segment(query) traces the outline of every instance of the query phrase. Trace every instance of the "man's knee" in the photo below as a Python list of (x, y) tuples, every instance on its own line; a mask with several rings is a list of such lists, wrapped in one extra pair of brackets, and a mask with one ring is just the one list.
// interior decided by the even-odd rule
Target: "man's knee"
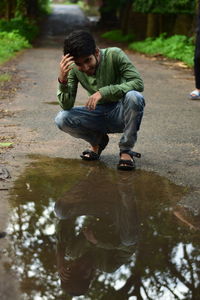
[(138, 92), (133, 90), (134, 91), (131, 91), (127, 92), (124, 99), (125, 103), (127, 103), (130, 108), (136, 111), (142, 111), (144, 109), (145, 103), (144, 98), (142, 94)]
[(55, 118), (55, 122), (58, 127), (58, 128), (62, 130), (66, 125), (66, 122), (68, 118), (68, 111), (60, 111)]
[(58, 113), (55, 119), (55, 122), (59, 129), (66, 131), (68, 131), (72, 129), (80, 127), (81, 122), (80, 121), (80, 117), (75, 114), (77, 113), (73, 110), (68, 110), (70, 111), (64, 110)]

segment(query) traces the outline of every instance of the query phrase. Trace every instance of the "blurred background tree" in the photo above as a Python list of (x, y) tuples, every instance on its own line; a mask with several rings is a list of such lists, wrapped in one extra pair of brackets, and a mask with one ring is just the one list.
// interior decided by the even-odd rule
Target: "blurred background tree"
[(137, 40), (143, 39), (147, 37), (155, 37), (166, 31), (167, 35), (182, 34), (190, 36), (194, 34), (195, 14), (198, 0), (122, 0), (103, 0), (99, 1), (91, 0), (83, 0), (83, 2), (90, 6), (99, 6), (100, 20), (99, 24), (105, 28), (109, 29), (115, 27), (122, 30), (123, 34), (134, 33)]
[(49, 12), (50, 4), (50, 0), (0, 0), (0, 63), (2, 63), (13, 57), (18, 50), (25, 48), (30, 47), (30, 43), (35, 39), (39, 32), (39, 23), (44, 15)]
[(1, 0), (0, 5), (0, 18), (3, 18), (9, 20), (12, 18), (21, 16), (24, 17), (33, 18), (38, 17), (42, 14), (48, 11), (50, 1), (48, 0)]

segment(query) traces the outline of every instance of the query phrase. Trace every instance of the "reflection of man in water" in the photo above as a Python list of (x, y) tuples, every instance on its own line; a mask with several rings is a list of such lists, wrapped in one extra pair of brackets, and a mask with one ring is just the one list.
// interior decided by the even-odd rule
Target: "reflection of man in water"
[(90, 253), (91, 252), (89, 252), (82, 256), (74, 260), (67, 261), (66, 262), (64, 258), (65, 254), (58, 246), (57, 249), (57, 257), (58, 269), (61, 282), (61, 286), (64, 291), (72, 296), (77, 296), (85, 294), (88, 290), (90, 285), (90, 283), (94, 274), (94, 264), (93, 259)]
[[(95, 274), (95, 270), (111, 273), (117, 270), (120, 266), (129, 261), (130, 258), (135, 250), (135, 245), (137, 241), (137, 222), (135, 205), (132, 193), (127, 197), (122, 197), (123, 187), (119, 192), (116, 186), (109, 178), (105, 179), (99, 170), (96, 173), (94, 169), (84, 180), (79, 183), (63, 197), (56, 202), (55, 209), (56, 213), (61, 219), (57, 227), (57, 235), (58, 239), (57, 250), (57, 257), (59, 273), (61, 280), (61, 286), (68, 294), (75, 295), (85, 294), (89, 288), (91, 280)], [(85, 216), (81, 223), (81, 229), (77, 230), (77, 216)], [(101, 184), (102, 178), (104, 182), (104, 187), (99, 194), (98, 189)], [(92, 182), (94, 188), (88, 192)]]
[[(94, 170), (90, 169), (83, 180), (77, 184), (56, 203), (55, 210), (60, 219), (60, 232), (58, 227), (58, 236), (62, 232), (60, 243), (62, 247), (65, 239), (66, 247), (59, 261), (65, 262), (65, 273), (61, 267), (62, 278), (65, 283), (65, 291), (72, 294), (76, 292), (91, 295), (95, 294), (99, 288), (105, 286), (105, 290), (101, 290), (103, 299), (126, 299), (132, 296), (142, 299), (141, 292), (146, 293), (148, 298), (152, 298), (152, 292), (155, 299), (159, 299), (162, 293), (167, 300), (170, 287), (177, 281), (177, 288), (172, 293), (172, 297), (179, 292), (179, 287), (186, 283), (187, 294), (184, 299), (199, 299), (193, 295), (199, 295), (199, 282), (194, 282), (192, 278), (198, 278), (198, 274), (199, 234), (191, 235), (192, 231), (182, 230), (174, 217), (172, 208), (183, 195), (183, 188), (173, 185), (161, 177), (144, 172), (137, 172), (125, 177), (126, 173), (121, 174), (102, 169), (97, 166)], [(75, 270), (84, 265), (85, 273), (78, 272), (82, 287), (67, 269), (73, 260)], [(125, 280), (125, 284), (119, 289), (113, 288), (113, 280), (116, 275)], [(180, 254), (179, 248), (183, 249), (183, 261), (176, 260), (176, 253)], [(87, 216), (77, 227), (77, 216)], [(123, 269), (117, 270), (123, 264), (130, 274), (123, 273)], [(110, 273), (118, 270), (115, 274), (108, 276), (100, 272)], [(185, 281), (185, 273), (192, 275)], [(102, 275), (102, 283), (98, 278)], [(93, 279), (90, 291), (88, 290)], [(195, 266), (192, 270), (191, 263)]]
[[(119, 243), (117, 246), (118, 237), (113, 235), (113, 240), (107, 241), (110, 234), (105, 230), (110, 228), (98, 228), (98, 225), (93, 227), (94, 224), (88, 224), (89, 227), (84, 228), (82, 232), (77, 237), (75, 232), (72, 228), (70, 222), (75, 223), (71, 220), (61, 220), (58, 226), (59, 228), (57, 233), (58, 237), (57, 250), (57, 256), (58, 268), (61, 281), (61, 285), (64, 290), (71, 295), (80, 295), (86, 293), (90, 285), (91, 280), (95, 274), (95, 270), (111, 273), (115, 271), (130, 258), (134, 250), (134, 246), (124, 246)], [(101, 241), (99, 235), (104, 237), (103, 241)], [(101, 229), (104, 233), (102, 235)]]

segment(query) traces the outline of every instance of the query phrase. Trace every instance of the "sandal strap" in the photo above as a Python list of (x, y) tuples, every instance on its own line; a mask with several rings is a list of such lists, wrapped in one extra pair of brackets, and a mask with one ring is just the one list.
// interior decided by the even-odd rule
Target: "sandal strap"
[[(89, 160), (98, 160), (99, 158), (99, 154), (98, 154), (95, 152), (91, 150), (87, 149), (84, 151), (83, 152), (81, 156), (83, 159), (84, 157), (87, 158)], [(90, 155), (87, 157), (85, 157), (85, 155)]]
[(130, 150), (123, 150), (121, 151), (120, 152), (120, 157), (121, 155), (121, 154), (125, 153), (129, 155), (130, 155), (131, 158), (135, 157), (140, 158), (141, 156), (141, 154), (137, 152)]
[(124, 160), (120, 159), (118, 164), (121, 165), (123, 164), (129, 166), (134, 166), (134, 161), (130, 160)]
[(96, 153), (92, 151), (93, 150), (87, 149), (82, 152), (83, 155), (87, 154)]

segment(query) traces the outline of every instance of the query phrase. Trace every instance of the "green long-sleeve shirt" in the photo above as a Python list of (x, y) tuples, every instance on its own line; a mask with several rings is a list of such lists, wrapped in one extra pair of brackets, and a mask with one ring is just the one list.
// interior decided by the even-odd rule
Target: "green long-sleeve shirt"
[(98, 104), (104, 104), (109, 102), (118, 101), (130, 90), (135, 90), (141, 92), (143, 91), (143, 82), (138, 72), (135, 67), (124, 52), (120, 48), (112, 47), (113, 48), (100, 49), (100, 62), (96, 71), (96, 74), (92, 76), (88, 76), (88, 75), (78, 70), (75, 66), (69, 73), (67, 81), (67, 84), (59, 84), (57, 95), (60, 106), (65, 110), (69, 110), (74, 106), (78, 85), (79, 82), (87, 91), (89, 96), (99, 91), (102, 97)]

